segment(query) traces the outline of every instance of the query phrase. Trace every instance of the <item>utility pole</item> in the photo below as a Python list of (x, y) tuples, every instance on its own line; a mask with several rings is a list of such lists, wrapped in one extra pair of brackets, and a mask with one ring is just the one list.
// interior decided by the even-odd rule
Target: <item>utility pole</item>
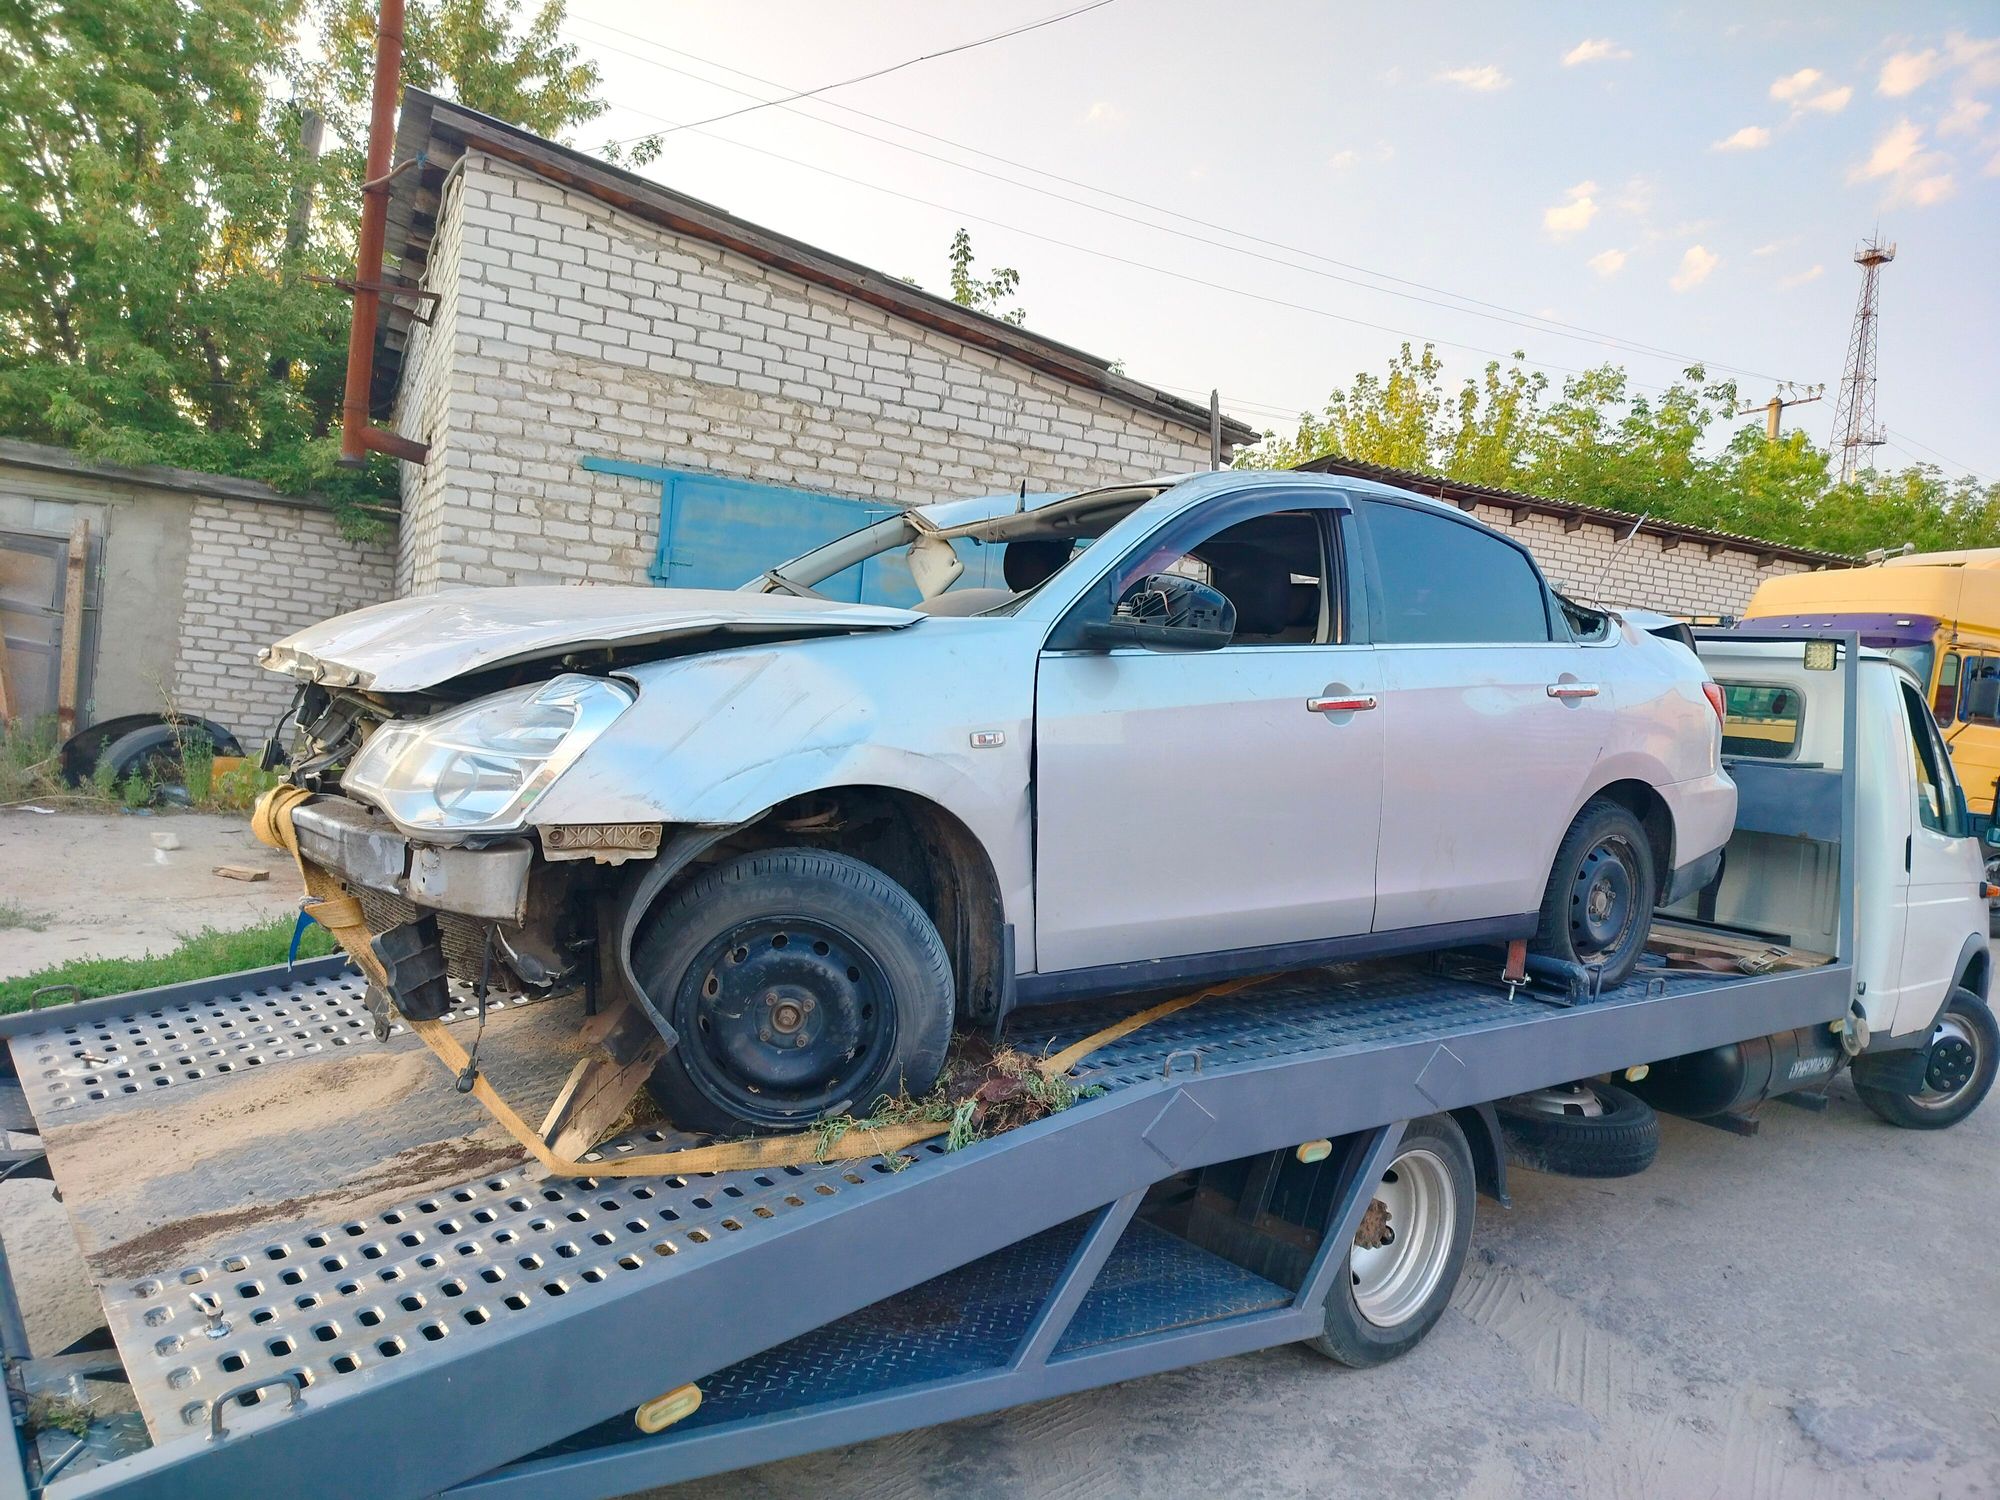
[(1861, 462), (1861, 448), (1881, 445), (1887, 437), (1876, 421), (1876, 373), (1879, 282), (1881, 268), (1895, 258), (1897, 246), (1880, 242), (1879, 234), (1859, 247), (1852, 258), (1865, 270), (1863, 284), (1854, 320), (1846, 363), (1838, 398), (1831, 442), (1838, 456), (1840, 483), (1851, 481)]
[(1775, 394), (1765, 404), (1747, 402), (1737, 408), (1735, 415), (1742, 416), (1761, 410), (1766, 414), (1767, 441), (1774, 443), (1779, 440), (1782, 412), (1789, 407), (1823, 400), (1825, 385), (1803, 386), (1781, 381)]

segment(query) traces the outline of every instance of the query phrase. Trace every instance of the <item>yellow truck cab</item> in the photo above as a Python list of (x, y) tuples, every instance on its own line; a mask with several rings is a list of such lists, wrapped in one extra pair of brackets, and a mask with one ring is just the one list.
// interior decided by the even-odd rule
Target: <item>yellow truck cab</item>
[[(1760, 585), (1742, 617), (1765, 629), (1858, 631), (1863, 644), (1882, 650), (1907, 664), (1924, 687), (1980, 832), (1986, 836), (1988, 880), (2000, 879), (2000, 846), (1995, 845), (1994, 807), (2000, 794), (2000, 548), (1907, 555), (1866, 567), (1795, 574), (1769, 579)], [(1731, 704), (1732, 713), (1754, 718), (1770, 705)]]

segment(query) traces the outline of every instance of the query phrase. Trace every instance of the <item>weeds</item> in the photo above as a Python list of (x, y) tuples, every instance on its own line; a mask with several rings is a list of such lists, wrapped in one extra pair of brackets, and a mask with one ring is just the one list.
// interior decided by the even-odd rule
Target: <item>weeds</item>
[(215, 751), (213, 743), (205, 729), (182, 724), (176, 726), (176, 739), (182, 766), (182, 782), (191, 804), (198, 807), (208, 804), (213, 794)]
[(42, 931), (50, 920), (47, 914), (34, 912), (10, 903), (0, 902), (0, 931), (17, 930)]
[[(1060, 1112), (1100, 1092), (1096, 1087), (1080, 1089), (1066, 1077), (1044, 1077), (1031, 1057), (1012, 1047), (994, 1048), (982, 1038), (964, 1034), (956, 1039), (938, 1083), (929, 1094), (913, 1098), (907, 1094), (879, 1099), (874, 1112), (862, 1119), (847, 1114), (818, 1120), (810, 1128), (817, 1159), (823, 1161), (852, 1130), (869, 1131), (916, 1123), (948, 1124), (944, 1140), (947, 1151), (961, 1150), (979, 1141)], [(897, 1154), (884, 1156), (893, 1171), (912, 1165), (915, 1158)]]
[(121, 778), (112, 764), (100, 757), (84, 781), (72, 787), (63, 778), (55, 716), (46, 715), (0, 730), (0, 806), (25, 802), (78, 811), (138, 810), (158, 801), (162, 780), (178, 780), (192, 809), (216, 812), (246, 812), (262, 792), (282, 780), (280, 774), (262, 771), (249, 759), (230, 763), (219, 769), (212, 739), (197, 725), (176, 729), (178, 778), (170, 756), (151, 776), (140, 770)]
[(95, 1411), (90, 1403), (65, 1395), (44, 1393), (29, 1398), (25, 1427), (30, 1432), (62, 1430), (80, 1438), (86, 1437)]

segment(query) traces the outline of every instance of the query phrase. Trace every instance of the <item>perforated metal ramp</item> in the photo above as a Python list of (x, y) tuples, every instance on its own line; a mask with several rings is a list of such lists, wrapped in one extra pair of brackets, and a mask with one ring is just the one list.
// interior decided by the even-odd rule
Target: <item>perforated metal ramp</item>
[[(1570, 1010), (1506, 992), (1471, 969), (1408, 964), (1320, 970), (1193, 1006), (1104, 1049), (1084, 1069), (1100, 1092), (1066, 1113), (953, 1154), (929, 1142), (903, 1170), (879, 1161), (690, 1177), (544, 1181), (410, 1038), (373, 1043), (353, 979), (258, 985), (205, 1002), (65, 1019), (13, 1036), (12, 1050), (155, 1447), (134, 1459), (65, 1474), (49, 1493), (253, 1493), (282, 1473), (289, 1494), (429, 1494), (523, 1456), (632, 1430), (621, 1412), (684, 1381), (711, 1376), (707, 1424), (989, 1358), (1032, 1304), (1035, 1279), (1071, 1252), (1081, 1218), (1176, 1172), (1836, 1015), (1845, 1007), (1847, 970), (1735, 980), (1657, 975)], [(1055, 1357), (1152, 1327), (1184, 1296), (1188, 1318), (1232, 1322), (1289, 1294), (1213, 1257), (1135, 1224), (1097, 1289), (1080, 1303)], [(502, 1090), (545, 1099), (574, 1059), (554, 1041), (574, 1023), (554, 1000), (493, 1016), (482, 1057), (517, 1070)], [(1038, 1053), (1103, 1026), (1133, 1002), (1019, 1015), (1012, 1040)], [(920, 1310), (862, 1312), (929, 1283), (952, 1316), (897, 1330)], [(259, 1387), (227, 1411), (228, 1438), (208, 1438), (214, 1403), (243, 1386)], [(606, 1154), (657, 1149), (678, 1139), (646, 1131), (607, 1146)], [(304, 1385), (298, 1407), (278, 1381)]]

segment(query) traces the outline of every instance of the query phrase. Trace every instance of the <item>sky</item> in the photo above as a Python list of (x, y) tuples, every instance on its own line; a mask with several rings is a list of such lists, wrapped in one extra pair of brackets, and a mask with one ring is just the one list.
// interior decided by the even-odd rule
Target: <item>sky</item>
[(1862, 276), (1853, 251), (1874, 233), (1898, 248), (1882, 275), (1877, 401), (1885, 469), (1918, 461), (2000, 482), (2000, 6), (1988, 4), (1599, 6), (1256, 4), (1224, 9), (1187, 0), (1112, 0), (1066, 19), (796, 102), (705, 124), (721, 115), (1072, 11), (1089, 0), (999, 0), (983, 5), (572, 1), (565, 35), (600, 65), (609, 112), (571, 135), (587, 151), (677, 124), (647, 175), (759, 223), (943, 292), (952, 232), (967, 227), (981, 268), (1016, 267), (1029, 328), (1122, 363), (1131, 377), (1201, 400), (1217, 386), (1227, 411), (1260, 429), (1285, 429), (1362, 370), (1381, 370), (1402, 342), (1435, 342), (1454, 379), (1519, 350), (1553, 378), (1611, 360), (1643, 388), (1663, 387), (1696, 359), (1761, 405), (1781, 381), (1828, 387), (1825, 399), (1784, 413), (1826, 445)]

